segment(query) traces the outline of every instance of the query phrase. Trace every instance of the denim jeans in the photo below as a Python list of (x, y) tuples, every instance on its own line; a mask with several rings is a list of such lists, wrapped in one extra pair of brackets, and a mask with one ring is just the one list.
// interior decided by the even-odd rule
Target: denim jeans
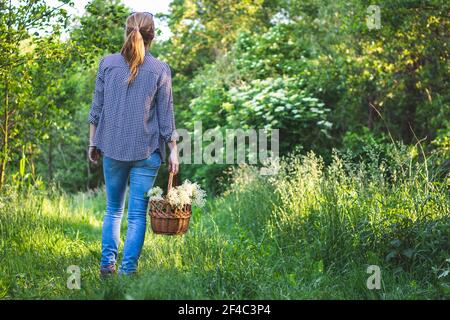
[(103, 155), (103, 170), (105, 181), (107, 202), (102, 231), (102, 240), (101, 269), (110, 266), (115, 266), (118, 254), (118, 250), (120, 239), (120, 227), (124, 208), (126, 187), (129, 179), (128, 215), (127, 219), (128, 225), (123, 251), (123, 256), (119, 273), (124, 274), (136, 272), (139, 257), (143, 246), (146, 228), (146, 221), (148, 201), (144, 195), (153, 185), (161, 163), (161, 156), (158, 149), (146, 159), (135, 161), (119, 161)]

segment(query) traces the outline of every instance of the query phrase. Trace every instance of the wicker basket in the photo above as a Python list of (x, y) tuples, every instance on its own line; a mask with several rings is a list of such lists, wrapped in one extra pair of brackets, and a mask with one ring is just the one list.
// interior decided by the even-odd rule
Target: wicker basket
[[(149, 202), (149, 214), (151, 218), (151, 227), (153, 232), (157, 234), (168, 235), (181, 235), (187, 232), (191, 215), (191, 205), (186, 205), (182, 208), (172, 208), (170, 204), (164, 199), (162, 200), (153, 200)], [(174, 177), (173, 173), (169, 174), (167, 193), (172, 187)]]

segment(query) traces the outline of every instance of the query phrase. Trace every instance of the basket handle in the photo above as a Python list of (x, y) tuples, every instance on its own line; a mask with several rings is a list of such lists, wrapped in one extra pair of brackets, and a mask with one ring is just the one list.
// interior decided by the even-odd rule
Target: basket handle
[(168, 181), (167, 192), (169, 192), (176, 183), (176, 175), (172, 172), (170, 172), (169, 175)]

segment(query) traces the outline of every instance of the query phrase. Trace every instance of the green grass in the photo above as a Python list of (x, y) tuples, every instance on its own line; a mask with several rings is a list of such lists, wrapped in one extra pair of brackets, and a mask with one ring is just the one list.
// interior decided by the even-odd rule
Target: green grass
[[(157, 236), (148, 231), (139, 267), (139, 275), (134, 278), (114, 278), (103, 281), (98, 278), (102, 218), (105, 204), (105, 195), (102, 189), (82, 194), (68, 195), (58, 190), (17, 192), (17, 188), (7, 188), (0, 197), (0, 298), (5, 299), (447, 299), (450, 295), (449, 287), (450, 249), (450, 201), (447, 186), (431, 181), (425, 176), (423, 165), (411, 166), (403, 160), (387, 165), (352, 165), (336, 157), (331, 165), (325, 167), (320, 158), (311, 154), (304, 157), (291, 157), (282, 162), (279, 174), (275, 176), (260, 176), (255, 168), (243, 167), (234, 172), (233, 183), (221, 197), (210, 200), (204, 209), (194, 211), (189, 232), (183, 237)], [(382, 271), (382, 286), (380, 290), (367, 290), (367, 265), (379, 265)], [(81, 290), (69, 290), (66, 285), (69, 274), (65, 272), (70, 264), (81, 267)], [(126, 221), (125, 217), (121, 236), (125, 235)]]

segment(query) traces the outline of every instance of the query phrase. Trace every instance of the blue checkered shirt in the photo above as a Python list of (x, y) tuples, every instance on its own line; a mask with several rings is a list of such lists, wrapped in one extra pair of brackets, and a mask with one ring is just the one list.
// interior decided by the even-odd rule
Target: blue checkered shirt
[(159, 149), (163, 161), (165, 160), (166, 148), (166, 143), (178, 138), (175, 127), (173, 104), (171, 70), (168, 64), (157, 59), (150, 52), (146, 51), (144, 63), (139, 66), (137, 77), (129, 86), (127, 80), (130, 74), (129, 66), (123, 56), (119, 53), (106, 56), (100, 60), (97, 74), (93, 99), (87, 122), (97, 125), (97, 128), (92, 143), (100, 150), (102, 154), (117, 160), (128, 161), (134, 161), (148, 158), (150, 154)]

